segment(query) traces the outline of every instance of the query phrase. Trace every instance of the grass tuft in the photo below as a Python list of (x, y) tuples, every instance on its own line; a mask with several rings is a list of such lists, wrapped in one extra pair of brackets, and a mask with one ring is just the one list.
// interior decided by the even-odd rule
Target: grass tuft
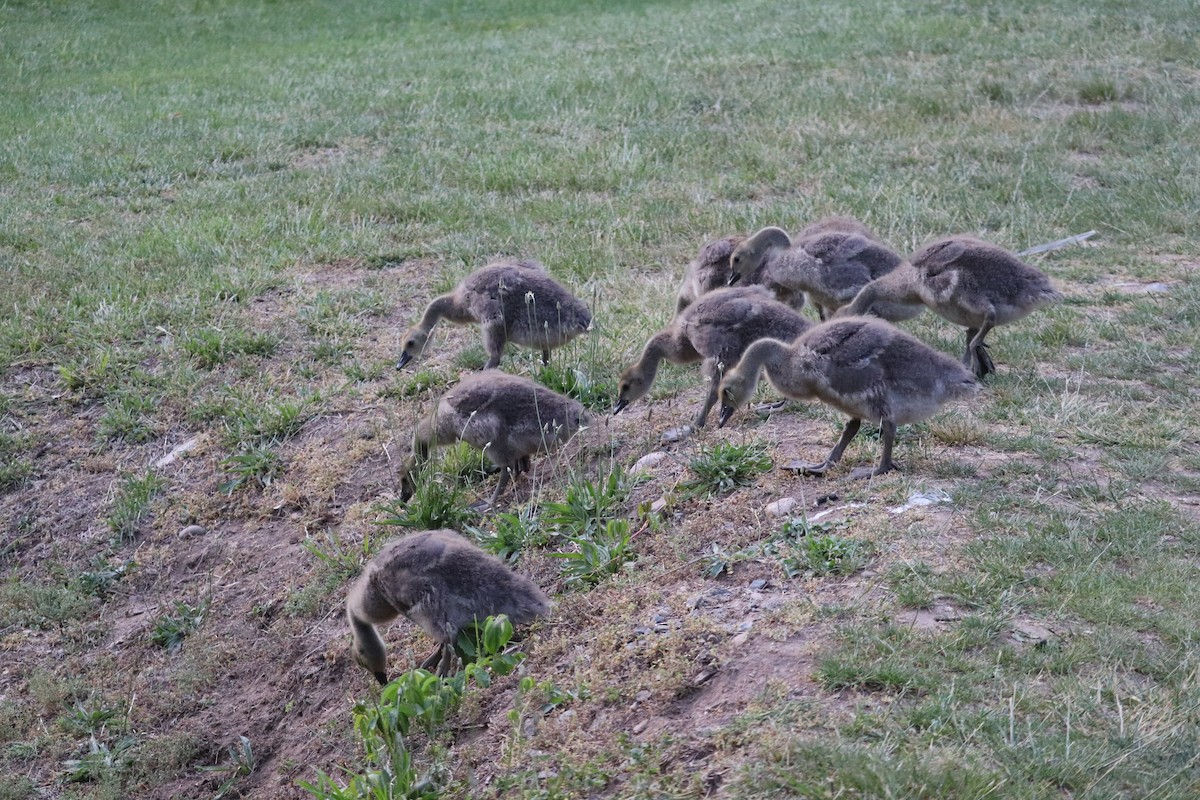
[(772, 461), (763, 442), (753, 442), (738, 444), (724, 442), (709, 446), (701, 446), (700, 453), (689, 462), (688, 466), (694, 477), (685, 482), (680, 488), (687, 494), (712, 496), (728, 493), (739, 487), (750, 486), (759, 475), (772, 467)]

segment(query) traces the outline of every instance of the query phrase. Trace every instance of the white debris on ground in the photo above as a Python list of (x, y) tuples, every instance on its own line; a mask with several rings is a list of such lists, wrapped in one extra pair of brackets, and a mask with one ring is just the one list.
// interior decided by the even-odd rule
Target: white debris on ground
[(194, 437), (178, 445), (165, 455), (154, 462), (154, 467), (159, 468), (166, 466), (172, 463), (181, 455), (193, 450), (200, 442), (200, 437)]
[(948, 493), (939, 489), (914, 492), (903, 505), (888, 509), (890, 514), (899, 514), (913, 509), (932, 505), (949, 503), (951, 499)]

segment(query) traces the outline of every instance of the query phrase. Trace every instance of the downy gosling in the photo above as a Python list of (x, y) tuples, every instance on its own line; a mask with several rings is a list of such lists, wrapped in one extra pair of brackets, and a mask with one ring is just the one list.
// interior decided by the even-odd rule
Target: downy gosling
[(767, 338), (753, 343), (738, 364), (726, 374), (720, 388), (721, 410), (718, 423), (722, 426), (750, 398), (764, 369), (772, 385), (785, 396), (800, 400), (817, 399), (849, 415), (839, 440), (823, 462), (800, 465), (800, 472), (822, 476), (841, 459), (843, 452), (859, 430), (862, 420), (880, 423), (882, 450), (878, 466), (852, 470), (852, 479), (884, 474), (896, 468), (892, 455), (897, 426), (924, 420), (952, 401), (975, 396), (979, 386), (971, 373), (954, 359), (929, 347), (914, 337), (881, 320), (859, 317), (829, 321), (814, 327), (791, 344)]
[(480, 549), (456, 532), (448, 529), (416, 532), (385, 545), (350, 588), (347, 603), (347, 618), (352, 632), (354, 658), (382, 684), (388, 683), (385, 645), (375, 626), (385, 624), (404, 614), (439, 644), (436, 650), (421, 665), (424, 669), (436, 668), (439, 674), (449, 674), (456, 660), (458, 635), (489, 616), (505, 614), (513, 625), (525, 624), (550, 612), (550, 601), (531, 580), (512, 571), (502, 561)]
[(967, 236), (953, 236), (928, 244), (913, 255), (909, 264), (864, 286), (851, 303), (839, 311), (839, 316), (868, 314), (894, 321), (896, 307), (926, 307), (951, 322), (966, 327), (966, 346), (962, 362), (980, 379), (996, 370), (984, 339), (993, 327), (1019, 320), (1038, 308), (1063, 299), (1045, 274), (1022, 261), (1004, 248)]
[(530, 379), (496, 370), (487, 370), (465, 377), (442, 396), (433, 412), (418, 423), (413, 436), (412, 452), (401, 468), (401, 499), (407, 501), (415, 491), (415, 474), (433, 448), (462, 440), (479, 450), (502, 471), (491, 500), (494, 504), (514, 477), (529, 470), (532, 455), (553, 450), (576, 434), (588, 420), (588, 412), (578, 401), (557, 393)]
[(543, 363), (549, 363), (550, 351), (592, 328), (592, 316), (586, 305), (555, 280), (536, 261), (490, 264), (470, 274), (450, 293), (435, 298), (427, 307), (420, 321), (405, 332), (402, 341), (402, 352), (397, 364), (399, 370), (422, 353), (437, 322), (442, 319), (457, 324), (479, 323), (488, 360), (483, 368), (490, 369), (499, 366), (507, 341), (541, 350)]

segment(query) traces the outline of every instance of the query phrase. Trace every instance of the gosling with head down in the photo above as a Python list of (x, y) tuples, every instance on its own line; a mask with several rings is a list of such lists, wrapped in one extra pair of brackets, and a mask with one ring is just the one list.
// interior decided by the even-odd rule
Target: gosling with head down
[(457, 656), (463, 655), (457, 648), (458, 634), (490, 616), (505, 614), (514, 625), (526, 624), (550, 612), (550, 601), (531, 580), (512, 571), (505, 564), (450, 529), (416, 532), (386, 545), (351, 586), (347, 602), (347, 615), (353, 639), (354, 659), (384, 685), (388, 682), (385, 645), (375, 626), (385, 624), (404, 614), (439, 644), (436, 650), (420, 665), (427, 670), (436, 667), (439, 674), (450, 674)]
[(768, 336), (790, 341), (812, 325), (790, 307), (774, 299), (765, 287), (749, 286), (712, 291), (690, 306), (667, 327), (648, 340), (638, 361), (621, 373), (618, 382), (618, 398), (613, 410), (615, 414), (648, 393), (654, 382), (660, 362), (664, 360), (681, 364), (703, 361), (703, 370), (709, 377), (709, 392), (695, 420), (696, 427), (703, 427), (718, 396), (717, 392), (724, 369), (737, 362), (751, 342)]
[(401, 500), (408, 500), (415, 491), (415, 473), (434, 447), (464, 441), (481, 451), (502, 472), (491, 501), (494, 505), (512, 478), (530, 469), (532, 455), (553, 450), (576, 434), (587, 423), (588, 411), (575, 400), (555, 392), (530, 379), (494, 370), (487, 370), (465, 377), (442, 396), (433, 412), (418, 423), (414, 432), (412, 452), (401, 467)]
[[(732, 268), (731, 285), (747, 275), (762, 273), (764, 280), (776, 283), (794, 291), (807, 293), (822, 320), (827, 319), (839, 308), (852, 300), (863, 286), (901, 266), (903, 259), (884, 245), (862, 234), (833, 229), (811, 234), (794, 242), (781, 228), (769, 227), (760, 230), (737, 247), (730, 257)], [(919, 306), (909, 305), (890, 310), (896, 319), (912, 318), (923, 309)]]
[(959, 362), (885, 322), (867, 318), (838, 319), (818, 325), (790, 344), (766, 338), (748, 347), (740, 362), (726, 374), (720, 388), (722, 407), (718, 423), (722, 426), (750, 398), (764, 369), (772, 385), (785, 396), (800, 400), (817, 399), (850, 416), (836, 445), (823, 462), (800, 464), (797, 469), (806, 474), (823, 475), (840, 459), (864, 420), (880, 423), (882, 450), (878, 466), (854, 469), (851, 478), (871, 477), (896, 469), (892, 454), (897, 426), (927, 419), (949, 402), (974, 396), (978, 390), (977, 381)]
[(980, 379), (996, 370), (984, 339), (993, 327), (1019, 320), (1038, 308), (1063, 299), (1046, 275), (1003, 248), (968, 236), (953, 236), (933, 242), (917, 251), (907, 265), (864, 286), (852, 302), (838, 312), (839, 316), (870, 314), (895, 321), (895, 308), (927, 306), (935, 313), (952, 322), (966, 327), (966, 346), (962, 362)]
[(485, 370), (499, 366), (507, 341), (541, 350), (543, 363), (549, 363), (550, 351), (592, 328), (592, 316), (586, 305), (548, 275), (537, 261), (488, 265), (470, 274), (450, 293), (435, 298), (427, 307), (420, 321), (404, 334), (398, 368), (402, 368), (422, 353), (437, 322), (443, 318), (455, 324), (479, 323), (488, 357)]
[[(679, 316), (687, 307), (709, 292), (725, 287), (729, 284), (732, 273), (730, 258), (735, 249), (747, 237), (741, 236), (731, 236), (707, 242), (700, 250), (696, 259), (689, 263), (677, 295), (675, 317)], [(746, 277), (745, 285), (763, 285), (780, 301), (799, 311), (805, 304), (804, 294), (766, 280), (763, 269)]]

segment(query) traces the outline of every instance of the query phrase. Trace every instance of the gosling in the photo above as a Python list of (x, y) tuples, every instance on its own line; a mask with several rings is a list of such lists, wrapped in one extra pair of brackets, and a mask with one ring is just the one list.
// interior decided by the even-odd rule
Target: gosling
[[(807, 294), (823, 321), (854, 298), (864, 285), (894, 270), (903, 262), (903, 258), (875, 240), (856, 233), (834, 230), (816, 233), (794, 242), (781, 228), (767, 226), (739, 245), (730, 256), (732, 271), (729, 283), (733, 284), (746, 276), (761, 272), (763, 279)], [(909, 305), (888, 310), (895, 318), (912, 318), (923, 308)]]
[(368, 565), (350, 589), (347, 602), (347, 615), (353, 640), (353, 651), (356, 661), (375, 676), (381, 685), (388, 683), (385, 645), (375, 626), (390, 622), (402, 613), (438, 643), (437, 648), (420, 666), (428, 670), (436, 665), (439, 675), (450, 674), (457, 656), (465, 655), (457, 649), (458, 634), (490, 616), (505, 614), (514, 625), (527, 623), (550, 612), (550, 601), (533, 582), (509, 569), (500, 561), (450, 529), (415, 532), (386, 545)]
[(1046, 275), (1003, 248), (968, 236), (953, 236), (928, 244), (913, 255), (910, 264), (864, 286), (851, 303), (838, 312), (839, 316), (869, 314), (895, 321), (895, 308), (926, 306), (941, 317), (966, 328), (966, 344), (963, 362), (980, 380), (996, 370), (984, 339), (993, 327), (1019, 320), (1042, 306), (1060, 301), (1064, 296), (1054, 288)]
[(499, 366), (507, 341), (541, 350), (543, 363), (549, 363), (550, 351), (592, 328), (592, 316), (586, 305), (548, 275), (537, 261), (491, 264), (470, 274), (450, 293), (435, 298), (427, 307), (420, 321), (405, 333), (397, 369), (402, 368), (423, 352), (433, 328), (443, 318), (454, 324), (479, 323), (488, 359), (484, 368), (489, 369)]
[(442, 396), (432, 414), (420, 421), (415, 428), (411, 453), (401, 468), (401, 499), (407, 501), (415, 491), (414, 475), (434, 447), (464, 441), (480, 451), (502, 471), (491, 501), (494, 505), (513, 478), (529, 470), (532, 455), (553, 450), (568, 440), (586, 424), (589, 415), (582, 405), (573, 399), (557, 393), (530, 379), (496, 370), (486, 370), (464, 378)]
[(896, 468), (892, 455), (897, 426), (926, 419), (950, 401), (974, 396), (979, 389), (975, 378), (957, 361), (883, 321), (863, 317), (833, 320), (815, 327), (791, 344), (772, 339), (759, 340), (748, 348), (737, 365), (725, 377), (720, 388), (722, 406), (718, 422), (723, 427), (735, 410), (746, 403), (756, 387), (763, 368), (773, 386), (785, 396), (800, 400), (815, 398), (849, 415), (838, 442), (822, 463), (801, 463), (797, 468), (805, 474), (822, 475), (838, 462), (864, 420), (880, 423), (882, 450), (878, 466), (854, 469), (850, 477), (858, 479), (886, 473)]
[(716, 290), (709, 293), (690, 306), (667, 327), (648, 340), (638, 361), (621, 373), (618, 383), (618, 398), (613, 410), (616, 414), (648, 393), (654, 382), (659, 364), (664, 359), (679, 365), (703, 361), (702, 370), (710, 377), (708, 394), (695, 421), (696, 428), (704, 428), (709, 412), (716, 403), (722, 374), (727, 367), (737, 362), (751, 342), (768, 336), (787, 341), (793, 340), (810, 327), (810, 323), (789, 306), (774, 299), (768, 290), (759, 285)]
[[(730, 256), (738, 245), (745, 240), (745, 236), (729, 236), (707, 242), (700, 250), (696, 259), (689, 263), (677, 294), (675, 313), (676, 318), (689, 306), (705, 294), (719, 288), (725, 288), (729, 283), (732, 272), (730, 262)], [(746, 279), (746, 284), (765, 285), (777, 299), (798, 311), (806, 304), (804, 294), (765, 280), (762, 269)]]

